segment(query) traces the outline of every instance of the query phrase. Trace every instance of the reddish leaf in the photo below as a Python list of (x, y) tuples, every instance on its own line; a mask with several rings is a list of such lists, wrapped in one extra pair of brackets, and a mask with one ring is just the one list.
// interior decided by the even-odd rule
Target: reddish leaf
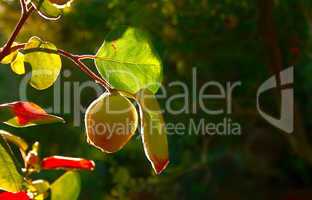
[(53, 156), (45, 158), (44, 158), (41, 164), (43, 170), (44, 169), (48, 170), (51, 169), (75, 169), (88, 170), (92, 170), (95, 168), (95, 164), (94, 161), (90, 160), (83, 159), (79, 158), (66, 157), (60, 156)]
[(19, 101), (20, 102), (16, 102), (4, 104), (0, 105), (0, 121), (8, 125), (15, 127), (25, 127), (37, 125), (42, 124), (46, 124), (59, 122), (63, 122), (65, 121), (61, 118), (53, 115), (48, 114), (47, 112), (37, 105), (33, 103), (29, 102), (25, 102)]
[(0, 194), (0, 200), (30, 200), (30, 199), (26, 192), (19, 192), (15, 193), (7, 192), (3, 192), (1, 193)]
[(145, 153), (152, 165), (156, 174), (162, 173), (169, 163), (169, 158), (167, 136), (166, 129), (164, 120), (161, 111), (160, 107), (154, 95), (148, 90), (144, 90), (138, 93), (138, 97), (141, 107), (140, 105), (141, 130), (141, 134), (144, 147)]

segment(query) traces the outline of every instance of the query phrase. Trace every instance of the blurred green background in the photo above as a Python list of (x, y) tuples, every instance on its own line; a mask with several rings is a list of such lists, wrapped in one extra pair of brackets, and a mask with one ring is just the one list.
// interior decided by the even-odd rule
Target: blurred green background
[[(30, 143), (37, 141), (41, 142), (42, 156), (57, 155), (84, 157), (95, 160), (97, 165), (94, 172), (82, 172), (82, 185), (81, 200), (122, 199), (140, 200), (145, 199), (181, 199), (254, 200), (272, 199), (277, 200), (301, 200), (312, 199), (312, 168), (311, 119), (312, 109), (310, 105), (312, 85), (312, 39), (312, 0), (148, 0), (76, 0), (59, 21), (46, 21), (34, 13), (26, 24), (18, 38), (18, 42), (25, 42), (32, 36), (38, 36), (44, 40), (52, 42), (58, 47), (77, 54), (94, 54), (100, 46), (108, 33), (121, 25), (129, 25), (142, 28), (149, 32), (164, 64), (164, 84), (169, 95), (179, 94), (181, 88), (167, 86), (173, 81), (183, 81), (192, 89), (192, 68), (196, 68), (198, 89), (208, 81), (218, 81), (224, 85), (228, 82), (242, 81), (242, 86), (234, 90), (232, 103), (233, 107), (232, 120), (241, 123), (242, 133), (238, 136), (231, 136), (186, 134), (169, 136), (170, 164), (163, 174), (155, 176), (145, 156), (140, 138), (135, 136), (124, 149), (114, 154), (104, 154), (87, 144), (83, 126), (74, 126), (73, 104), (64, 103), (63, 96), (59, 103), (61, 114), (66, 120), (66, 124), (42, 126), (20, 130), (1, 125), (1, 129), (8, 130), (24, 138)], [(273, 72), (274, 66), (279, 60), (283, 69), (294, 64), (295, 70), (295, 132), (290, 135), (278, 130), (261, 118), (256, 109), (256, 90)], [(16, 0), (0, 0), (0, 44), (4, 44), (19, 18), (19, 6)], [(12, 73), (8, 66), (0, 65), (0, 103), (15, 101), (19, 99), (19, 83), (23, 78)], [(210, 122), (220, 122), (225, 116), (210, 116), (199, 110), (197, 113), (173, 115), (167, 112), (165, 118), (168, 123), (184, 123), (187, 127), (191, 118), (197, 121), (204, 119)], [(71, 72), (70, 77), (60, 75), (61, 92), (74, 97), (73, 91), (68, 94), (64, 87), (64, 83), (82, 83), (89, 79), (64, 58), (63, 69)], [(42, 91), (36, 91), (29, 87), (27, 91), (30, 100), (44, 107), (53, 106), (53, 88)], [(279, 112), (279, 99), (274, 91), (270, 91), (261, 100), (266, 111), (275, 114)], [(97, 97), (95, 91), (86, 89), (82, 91), (81, 99), (82, 105), (87, 106)], [(52, 181), (63, 172), (45, 172), (38, 176)], [(218, 100), (206, 102), (212, 108), (225, 108), (226, 102)], [(173, 104), (177, 109), (183, 102), (176, 99)], [(281, 57), (276, 56), (274, 49), (280, 53)], [(90, 68), (94, 70), (93, 63), (89, 61)], [(71, 112), (65, 112), (69, 107)], [(83, 112), (80, 116), (82, 122)]]

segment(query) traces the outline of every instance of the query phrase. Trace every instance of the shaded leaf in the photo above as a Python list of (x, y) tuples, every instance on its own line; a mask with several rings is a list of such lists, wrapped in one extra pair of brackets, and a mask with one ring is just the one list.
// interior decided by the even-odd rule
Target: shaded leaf
[(76, 172), (70, 171), (66, 173), (54, 182), (51, 186), (51, 190), (52, 196), (51, 200), (74, 200), (78, 199), (81, 187), (80, 184), (80, 177), (78, 173)]
[(167, 166), (169, 162), (168, 146), (165, 123), (161, 112), (160, 107), (155, 97), (151, 92), (147, 90), (143, 90), (138, 93), (138, 98), (140, 103), (141, 129), (141, 135), (144, 147), (145, 153), (147, 157), (151, 163), (156, 173), (156, 174), (160, 174)]
[(158, 90), (162, 77), (162, 65), (160, 59), (154, 51), (150, 40), (147, 34), (142, 30), (134, 28), (130, 28), (126, 29), (120, 29), (109, 35), (102, 45), (97, 53), (97, 58), (95, 59), (95, 63), (99, 72), (114, 88), (132, 93), (137, 93), (140, 89), (148, 87), (154, 94)]
[(5, 143), (1, 139), (0, 146), (0, 190), (2, 190), (10, 192), (17, 192), (21, 191), (23, 180), (23, 178), (19, 173), (15, 165), (15, 163), (5, 147), (4, 148)]
[(42, 108), (35, 104), (30, 102), (12, 102), (14, 103), (9, 103), (0, 105), (0, 122), (2, 122), (8, 125), (19, 128), (33, 126), (43, 124), (47, 124), (60, 122), (64, 122), (65, 121), (61, 118), (47, 113)]
[[(24, 51), (25, 52), (24, 59), (25, 62), (29, 63), (32, 69), (32, 76), (30, 82), (31, 86), (39, 90), (42, 90), (48, 88), (53, 85), (57, 78), (60, 72), (62, 64), (60, 56), (54, 53), (45, 51), (32, 51), (32, 49), (36, 49), (58, 50), (52, 43), (47, 42), (43, 42), (40, 38), (36, 37), (32, 37), (25, 46)], [(22, 70), (20, 64), (15, 72), (21, 72)]]

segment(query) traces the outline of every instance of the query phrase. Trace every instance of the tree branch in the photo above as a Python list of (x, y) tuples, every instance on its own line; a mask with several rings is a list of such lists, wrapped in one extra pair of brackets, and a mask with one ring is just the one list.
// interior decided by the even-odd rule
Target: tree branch
[(86, 74), (92, 79), (103, 86), (107, 91), (111, 92), (113, 89), (111, 85), (108, 82), (97, 75), (84, 64), (84, 63), (80, 60), (88, 58), (94, 58), (90, 56), (81, 55), (83, 56), (75, 55), (74, 55), (66, 51), (59, 49), (57, 50), (58, 54), (59, 54), (69, 59), (75, 63), (79, 68), (80, 70)]
[[(32, 12), (33, 12), (34, 8), (32, 5), (29, 10), (22, 12), (21, 19), (20, 17), (19, 21), (14, 30), (9, 38), (9, 39), (5, 45), (0, 53), (0, 61), (5, 57), (11, 53), (11, 47), (13, 43), (16, 39), (16, 38), (19, 33), (21, 29)], [(24, 0), (20, 0), (22, 1)]]

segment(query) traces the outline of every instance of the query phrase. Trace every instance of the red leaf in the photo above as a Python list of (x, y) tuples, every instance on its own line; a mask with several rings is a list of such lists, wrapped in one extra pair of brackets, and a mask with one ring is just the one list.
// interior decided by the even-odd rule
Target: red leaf
[(94, 161), (90, 160), (83, 159), (79, 158), (66, 157), (60, 156), (53, 156), (45, 158), (44, 158), (41, 164), (43, 170), (44, 169), (48, 170), (51, 169), (75, 169), (88, 170), (92, 170), (95, 168), (95, 164)]
[(3, 192), (1, 193), (0, 194), (0, 200), (30, 200), (30, 199), (26, 192), (19, 192), (15, 193), (7, 192)]
[(33, 103), (29, 102), (25, 102), (19, 101), (20, 102), (16, 102), (4, 104), (0, 105), (0, 111), (1, 115), (0, 120), (1, 121), (9, 125), (16, 127), (23, 127), (32, 126), (40, 124), (44, 124), (60, 122), (65, 122), (62, 118), (52, 115), (49, 114), (39, 106)]

